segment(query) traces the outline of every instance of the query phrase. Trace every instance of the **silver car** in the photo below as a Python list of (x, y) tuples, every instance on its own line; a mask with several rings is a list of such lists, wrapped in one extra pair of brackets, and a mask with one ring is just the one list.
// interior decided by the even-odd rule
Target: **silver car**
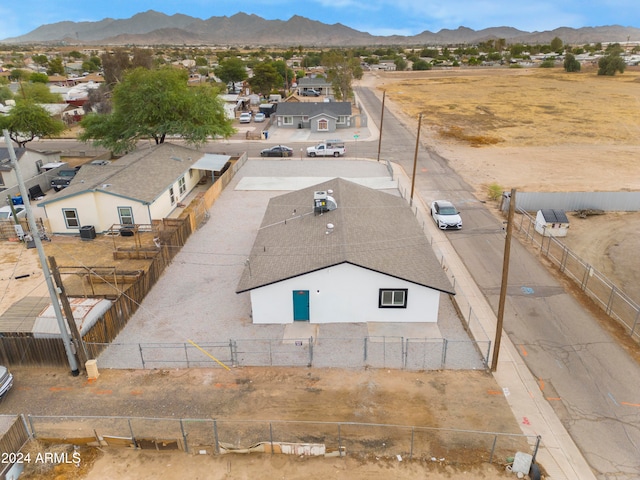
[(431, 215), (438, 227), (443, 230), (450, 229), (462, 229), (462, 220), (455, 206), (451, 202), (444, 200), (437, 200), (431, 203)]
[(13, 375), (9, 372), (7, 368), (3, 366), (0, 366), (0, 398), (6, 394), (11, 388), (13, 384)]

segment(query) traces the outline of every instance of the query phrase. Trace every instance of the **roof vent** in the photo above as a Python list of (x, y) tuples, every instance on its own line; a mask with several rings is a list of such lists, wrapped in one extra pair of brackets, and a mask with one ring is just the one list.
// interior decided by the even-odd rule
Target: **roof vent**
[(334, 198), (329, 195), (327, 191), (315, 191), (314, 194), (314, 215), (322, 214), (325, 212), (334, 210), (337, 208), (337, 204)]

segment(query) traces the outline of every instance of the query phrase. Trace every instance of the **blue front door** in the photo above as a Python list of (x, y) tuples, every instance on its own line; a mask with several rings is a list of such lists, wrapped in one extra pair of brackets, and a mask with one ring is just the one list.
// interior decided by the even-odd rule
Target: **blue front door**
[(309, 321), (309, 290), (297, 290), (293, 292), (293, 316), (294, 321)]

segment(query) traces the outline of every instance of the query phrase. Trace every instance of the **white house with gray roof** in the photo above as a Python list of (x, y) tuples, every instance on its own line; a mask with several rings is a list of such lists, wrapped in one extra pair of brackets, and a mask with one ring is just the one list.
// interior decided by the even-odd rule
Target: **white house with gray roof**
[(352, 106), (350, 102), (280, 102), (275, 115), (276, 126), (280, 128), (300, 128), (309, 129), (313, 132), (334, 132), (339, 129), (352, 127)]
[(236, 290), (238, 294), (249, 292), (251, 299), (253, 324), (286, 324), (296, 322), (326, 323), (393, 322), (437, 322), (441, 294), (455, 294), (415, 216), (402, 198), (353, 183), (336, 177), (329, 181), (271, 199)]
[(106, 165), (83, 165), (68, 187), (55, 194), (49, 195), (38, 206), (43, 207), (49, 220), (51, 231), (56, 234), (79, 233), (81, 226), (93, 226), (97, 232), (107, 231), (114, 225), (132, 225), (151, 224), (153, 220), (166, 218), (200, 181), (207, 171), (220, 171), (231, 157), (209, 154), (169, 143), (164, 143), (145, 149), (140, 149)]

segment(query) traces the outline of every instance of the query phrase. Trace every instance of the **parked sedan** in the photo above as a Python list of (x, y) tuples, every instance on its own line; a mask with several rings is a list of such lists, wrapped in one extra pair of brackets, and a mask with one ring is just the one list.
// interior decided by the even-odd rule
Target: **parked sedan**
[(262, 150), (260, 153), (261, 157), (293, 157), (293, 150), (289, 147), (281, 145), (277, 145), (270, 148)]
[(257, 113), (256, 113), (254, 117), (254, 122), (259, 123), (264, 122), (266, 117), (265, 118), (265, 114), (261, 112)]
[(456, 208), (451, 202), (444, 200), (437, 200), (431, 203), (431, 215), (438, 227), (443, 230), (450, 229), (462, 229), (462, 220)]
[[(10, 206), (8, 205), (0, 208), (0, 219), (13, 219), (13, 213)], [(22, 218), (26, 216), (26, 209), (24, 205), (14, 205), (15, 212), (18, 218)]]
[(249, 112), (242, 112), (239, 118), (239, 122), (242, 123), (250, 123), (252, 119), (252, 114)]

